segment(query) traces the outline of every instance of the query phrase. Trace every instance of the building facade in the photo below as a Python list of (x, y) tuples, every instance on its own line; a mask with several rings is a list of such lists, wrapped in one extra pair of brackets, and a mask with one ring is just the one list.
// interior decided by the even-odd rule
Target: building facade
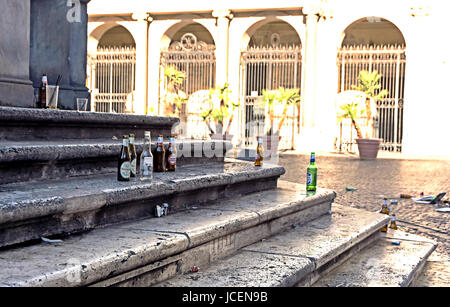
[[(255, 1), (227, 1), (226, 5), (206, 1), (158, 3), (143, 1), (94, 0), (88, 5), (88, 83), (98, 110), (155, 115), (166, 115), (164, 103), (168, 98), (168, 86), (164, 73), (165, 67), (174, 66), (185, 73), (185, 81), (177, 86), (183, 94), (184, 104), (183, 114), (191, 119), (191, 123), (201, 122), (198, 104), (193, 97), (203, 97), (208, 89), (229, 84), (230, 99), (239, 103), (231, 129), (236, 144), (250, 146), (254, 137), (262, 131), (251, 123), (264, 123), (265, 111), (258, 107), (263, 91), (281, 87), (298, 89), (301, 97), (300, 107), (289, 108), (282, 133), (284, 141), (283, 147), (294, 147), (303, 150), (331, 150), (346, 143), (338, 124), (336, 103), (339, 93), (353, 89), (360, 70), (377, 71), (382, 75), (381, 84), (390, 94), (377, 102), (377, 136), (383, 139), (384, 149), (412, 154), (450, 155), (450, 145), (440, 137), (449, 130), (446, 121), (450, 107), (444, 91), (450, 80), (447, 73), (450, 61), (449, 40), (442, 33), (450, 24), (444, 16), (449, 6), (444, 0), (378, 1), (339, 0)], [(351, 128), (343, 126), (344, 134), (352, 133)]]

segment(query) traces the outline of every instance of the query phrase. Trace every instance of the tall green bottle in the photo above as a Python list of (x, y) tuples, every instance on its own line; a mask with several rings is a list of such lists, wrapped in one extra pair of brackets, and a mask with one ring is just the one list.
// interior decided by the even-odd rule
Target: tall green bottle
[(309, 191), (316, 191), (317, 187), (317, 167), (315, 161), (315, 153), (313, 152), (312, 151), (311, 156), (310, 163), (307, 169), (307, 177), (306, 190)]

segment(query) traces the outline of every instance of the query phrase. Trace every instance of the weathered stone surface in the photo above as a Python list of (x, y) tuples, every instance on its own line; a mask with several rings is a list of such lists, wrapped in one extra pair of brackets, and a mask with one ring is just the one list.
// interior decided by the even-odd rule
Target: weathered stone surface
[[(239, 203), (233, 200), (217, 202), (204, 208), (193, 208), (158, 219), (154, 218), (96, 229), (86, 234), (67, 237), (62, 243), (48, 244), (43, 243), (36, 245), (0, 251), (0, 285), (9, 286), (77, 286), (91, 284), (108, 285), (108, 281), (98, 284), (106, 279), (112, 279), (110, 283), (118, 285), (146, 285), (185, 271), (192, 265), (200, 265), (227, 255), (247, 243), (239, 238), (241, 231), (246, 234), (247, 242), (253, 243), (261, 239), (257, 226), (264, 220), (266, 224), (272, 221), (259, 218), (272, 210), (280, 210), (289, 215), (271, 214), (271, 216), (279, 216), (278, 220), (292, 215), (281, 204), (292, 207), (299, 211), (313, 210), (315, 206), (303, 206), (305, 201), (304, 186), (297, 184), (297, 192), (292, 190), (292, 184), (286, 190), (282, 181), (278, 189), (237, 198)], [(267, 262), (281, 259), (301, 274), (310, 268), (310, 260), (291, 257), (276, 256), (271, 258), (265, 256)], [(293, 283), (295, 278), (281, 274), (279, 281), (289, 285)], [(332, 191), (322, 191), (321, 195), (325, 203), (330, 202), (327, 198)], [(270, 275), (266, 274), (267, 279), (260, 283), (268, 285), (272, 283), (269, 279)], [(273, 229), (271, 235), (282, 229)], [(275, 199), (280, 206), (274, 206)], [(269, 194), (278, 195), (270, 198)], [(248, 231), (253, 227), (253, 232)]]
[[(284, 232), (243, 248), (239, 250), (237, 254), (222, 261), (213, 262), (210, 266), (203, 269), (198, 273), (181, 275), (157, 286), (188, 286), (189, 284), (199, 286), (258, 286), (262, 284), (273, 286), (293, 286), (315, 273), (319, 268), (333, 259), (338, 258), (344, 253), (378, 232), (380, 227), (390, 218), (382, 215), (337, 205), (333, 205), (333, 216), (326, 215), (308, 222), (300, 226), (292, 225), (288, 228), (284, 228)], [(271, 265), (283, 274), (281, 279), (277, 272), (271, 281), (265, 279), (267, 272), (271, 272)], [(279, 268), (280, 263), (273, 264), (278, 261), (286, 261), (286, 259), (296, 259), (298, 265), (294, 265), (288, 260), (286, 265)], [(260, 283), (260, 276), (264, 277)], [(233, 284), (234, 279), (237, 283)]]
[(37, 245), (14, 249), (0, 252), (0, 265), (2, 274), (0, 276), (0, 286), (79, 286), (88, 284), (105, 278), (177, 253), (187, 248), (188, 241), (186, 236), (177, 234), (157, 233), (132, 229), (127, 230), (123, 228), (117, 229), (109, 227), (104, 229), (98, 229), (90, 233), (65, 239), (62, 243), (42, 243)]
[[(390, 231), (388, 237), (380, 239), (374, 244), (368, 247), (332, 272), (318, 281), (314, 286), (323, 287), (407, 287), (420, 270), (428, 257), (432, 253), (436, 247), (435, 243), (417, 236), (403, 233), (399, 231)], [(400, 245), (394, 245), (393, 242), (400, 242)]]
[(160, 134), (167, 138), (171, 135), (172, 126), (180, 121), (178, 118), (170, 117), (159, 117), (140, 115), (106, 113), (84, 112), (57, 110), (35, 109), (4, 107), (0, 107), (0, 140), (20, 141), (47, 140), (81, 139), (83, 140), (90, 139), (111, 138), (115, 136), (119, 138), (123, 135), (133, 133), (139, 138), (143, 138), (146, 130), (151, 131), (154, 139)]
[(306, 258), (294, 257), (277, 254), (254, 253), (246, 251), (242, 251), (237, 254), (216, 262), (210, 268), (206, 269), (200, 268), (200, 271), (196, 273), (187, 273), (175, 279), (157, 285), (161, 287), (262, 287), (286, 287), (293, 286), (298, 279), (312, 271), (314, 267), (312, 262)]
[(377, 232), (389, 218), (380, 214), (367, 212), (334, 204), (333, 207), (333, 214), (325, 216), (310, 222), (302, 227), (298, 227), (293, 230), (271, 238), (263, 242), (257, 243), (245, 248), (244, 250), (263, 252), (275, 252), (287, 255), (305, 257), (313, 260), (316, 268), (320, 267), (354, 245), (360, 242), (375, 232)]
[(0, 12), (0, 106), (12, 106), (29, 107), (33, 105), (33, 89), (29, 74), (30, 66), (30, 0), (18, 0), (14, 1), (2, 1), (2, 8)]
[[(95, 140), (72, 140), (50, 141), (4, 141), (0, 143), (0, 171), (3, 175), (0, 179), (0, 184), (29, 181), (46, 180), (112, 173), (117, 172), (117, 161), (122, 145), (122, 140), (99, 139)], [(204, 141), (178, 140), (177, 145), (178, 151), (177, 166), (214, 162), (223, 162), (226, 151), (232, 146), (229, 142), (217, 141)], [(143, 149), (143, 139), (138, 139), (136, 143), (136, 150), (139, 157)], [(152, 143), (152, 149), (156, 152), (156, 144)], [(168, 148), (168, 142), (164, 145)]]
[[(87, 230), (99, 225), (153, 216), (155, 206), (164, 202), (170, 203), (172, 212), (183, 210), (186, 204), (199, 204), (214, 200), (228, 198), (276, 187), (278, 177), (284, 173), (284, 168), (275, 166), (254, 167), (252, 163), (229, 160), (229, 163), (214, 163), (197, 166), (187, 166), (178, 168), (177, 172), (169, 173), (155, 173), (153, 182), (143, 182), (136, 180), (129, 182), (118, 182), (115, 174), (111, 175), (84, 177), (76, 179), (30, 183), (7, 184), (0, 187), (0, 225), (3, 230), (0, 234), (0, 245), (8, 245), (36, 238), (40, 236)], [(30, 223), (22, 223), (29, 220)]]

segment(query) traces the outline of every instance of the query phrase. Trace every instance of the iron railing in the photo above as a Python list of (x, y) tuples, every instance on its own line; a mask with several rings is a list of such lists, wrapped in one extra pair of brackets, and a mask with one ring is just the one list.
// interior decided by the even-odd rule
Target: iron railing
[[(359, 72), (363, 70), (371, 72), (376, 70), (382, 75), (381, 82), (381, 88), (386, 90), (390, 93), (384, 98), (376, 101), (377, 107), (377, 119), (375, 125), (376, 130), (375, 135), (383, 140), (381, 146), (383, 150), (394, 151), (401, 151), (402, 146), (403, 128), (403, 116), (404, 94), (406, 55), (406, 50), (404, 46), (353, 46), (351, 47), (343, 47), (339, 50), (337, 63), (339, 76), (338, 92), (352, 90), (358, 83)], [(352, 128), (350, 124), (349, 128), (343, 128), (343, 135), (339, 143), (342, 144), (348, 142), (354, 143), (355, 133), (348, 137), (352, 132)], [(347, 147), (352, 145), (343, 145)]]
[(105, 48), (99, 48), (95, 54), (90, 54), (88, 58), (88, 66), (89, 84), (92, 95), (92, 101), (93, 111), (100, 112), (129, 113), (134, 112), (135, 70), (136, 72), (136, 52), (135, 48), (125, 47), (121, 48), (117, 47), (109, 47)]
[[(302, 65), (301, 46), (277, 47), (266, 46), (264, 47), (252, 47), (246, 50), (241, 53), (241, 67), (240, 74), (241, 100), (243, 103), (243, 110), (241, 136), (244, 140), (244, 146), (253, 147), (256, 145), (256, 137), (265, 133), (268, 129), (266, 121), (266, 107), (262, 101), (262, 94), (264, 90), (272, 90), (282, 87), (290, 89), (295, 88), (301, 89), (301, 75)], [(288, 116), (280, 132), (282, 138), (279, 145), (280, 149), (289, 149), (294, 147), (294, 136), (300, 132), (300, 114), (297, 108), (289, 108)], [(281, 119), (276, 117), (276, 122)]]

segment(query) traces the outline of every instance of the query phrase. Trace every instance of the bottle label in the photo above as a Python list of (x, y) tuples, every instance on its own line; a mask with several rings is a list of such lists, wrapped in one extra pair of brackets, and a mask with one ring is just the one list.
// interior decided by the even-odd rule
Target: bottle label
[(131, 173), (131, 163), (127, 161), (122, 163), (120, 169), (120, 173), (123, 178), (129, 178)]
[(162, 137), (158, 137), (157, 142), (158, 145), (162, 145), (163, 143), (163, 138)]
[(132, 144), (134, 144), (134, 138), (132, 137), (129, 138), (129, 143)]
[(128, 146), (128, 140), (127, 139), (123, 139), (123, 146)]
[(177, 164), (176, 163), (177, 158), (175, 154), (171, 154), (168, 159), (169, 164), (173, 166)]
[(170, 142), (171, 144), (175, 144), (175, 139), (174, 138), (170, 138)]
[(307, 173), (307, 185), (312, 185), (313, 183), (313, 177), (312, 173), (308, 172)]
[(131, 166), (130, 164), (131, 169), (130, 170), (133, 175), (136, 175), (136, 159), (133, 159), (131, 162)]
[(151, 174), (153, 167), (153, 158), (151, 157), (145, 157), (144, 160), (144, 165), (143, 169), (144, 171), (143, 175), (145, 176), (149, 176)]

